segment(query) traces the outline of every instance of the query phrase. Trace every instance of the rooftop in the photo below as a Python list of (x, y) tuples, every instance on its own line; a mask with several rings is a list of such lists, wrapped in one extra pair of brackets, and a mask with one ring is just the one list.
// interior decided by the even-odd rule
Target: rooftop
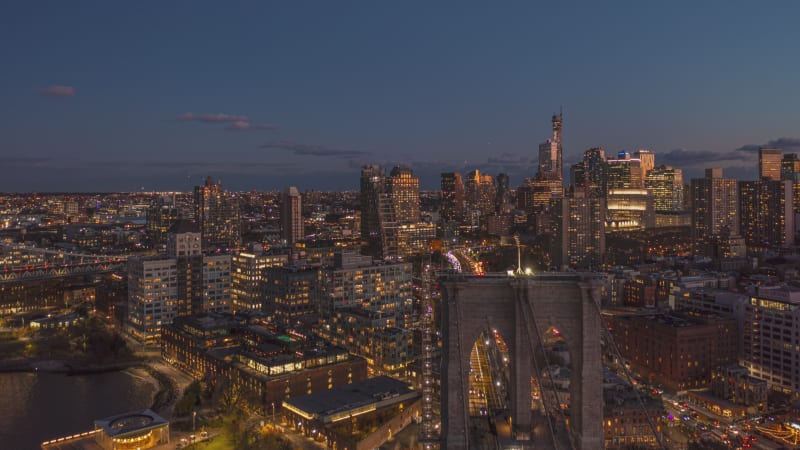
[(364, 406), (391, 398), (417, 394), (404, 382), (385, 376), (380, 376), (355, 383), (315, 393), (303, 395), (289, 399), (284, 403), (310, 414), (322, 417)]
[(127, 434), (159, 427), (163, 425), (167, 425), (169, 422), (148, 408), (143, 410), (125, 413), (94, 421), (96, 427), (102, 428), (107, 435), (113, 437), (122, 436)]
[(189, 233), (200, 233), (200, 230), (197, 225), (193, 222), (189, 220), (183, 219), (179, 219), (169, 228), (168, 233), (174, 234)]

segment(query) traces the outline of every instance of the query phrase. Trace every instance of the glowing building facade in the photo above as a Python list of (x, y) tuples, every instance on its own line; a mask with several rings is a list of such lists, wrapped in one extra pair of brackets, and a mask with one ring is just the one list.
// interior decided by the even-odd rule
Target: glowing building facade
[(653, 195), (653, 203), (655, 212), (675, 212), (683, 210), (684, 198), (684, 189), (682, 173), (681, 169), (674, 168), (669, 166), (660, 166), (649, 171), (645, 177), (645, 188), (652, 191)]
[(706, 169), (705, 178), (691, 179), (692, 213), (692, 236), (696, 246), (696, 252), (702, 253), (706, 252), (706, 245), (720, 239), (736, 238), (740, 236), (739, 207), (738, 188), (736, 179), (723, 178), (722, 169), (718, 168)]
[(396, 166), (392, 170), (388, 179), (388, 186), (392, 201), (396, 218), (399, 224), (417, 223), (420, 219), (419, 186), (419, 178), (415, 177), (411, 169), (404, 166)]
[(194, 190), (195, 202), (195, 220), (202, 233), (203, 248), (209, 250), (238, 248), (240, 241), (240, 219), (238, 199), (230, 193), (223, 191), (221, 183), (217, 183), (209, 176), (203, 186), (196, 186)]
[(751, 376), (766, 381), (772, 389), (781, 391), (792, 396), (796, 401), (800, 396), (800, 372), (796, 369), (800, 361), (800, 339), (796, 331), (800, 325), (800, 290), (789, 286), (762, 287), (752, 288), (750, 300), (745, 309), (745, 324), (750, 324), (744, 327), (744, 366), (748, 368)]
[(304, 234), (304, 227), (302, 213), (302, 198), (296, 187), (292, 186), (283, 191), (281, 195), (280, 215), (281, 225), (281, 239), (285, 241), (289, 246), (302, 239)]

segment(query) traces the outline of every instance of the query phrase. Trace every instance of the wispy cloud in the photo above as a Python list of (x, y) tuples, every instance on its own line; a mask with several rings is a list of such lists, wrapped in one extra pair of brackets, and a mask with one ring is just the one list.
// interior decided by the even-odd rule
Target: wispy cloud
[(72, 86), (62, 85), (51, 85), (46, 87), (37, 89), (37, 91), (40, 95), (52, 97), (67, 97), (74, 96), (77, 92), (76, 88)]
[(270, 124), (253, 124), (248, 121), (237, 121), (230, 124), (226, 129), (230, 131), (237, 131), (260, 130), (276, 130), (277, 126)]
[(235, 115), (220, 113), (214, 114), (205, 113), (207, 114), (198, 114), (190, 112), (186, 112), (179, 115), (175, 118), (179, 121), (193, 122), (210, 123), (236, 123), (238, 122), (249, 123), (248, 117), (243, 115)]
[(531, 163), (531, 159), (528, 157), (522, 156), (506, 152), (496, 156), (490, 156), (487, 161), (487, 164), (494, 165), (521, 165), (525, 166)]
[[(197, 160), (189, 161), (148, 159), (142, 160), (79, 160), (59, 161), (47, 159), (43, 160), (41, 165), (59, 169), (77, 170), (86, 168), (99, 169), (106, 171), (113, 171), (123, 168), (127, 171), (135, 172), (160, 173), (168, 173), (182, 170), (192, 173), (216, 173), (220, 171), (226, 171), (232, 173), (284, 173), (288, 170), (297, 171), (304, 166), (298, 162), (283, 162), (256, 160)], [(0, 164), (4, 163), (0, 159)]]
[(703, 150), (689, 150), (680, 148), (658, 155), (658, 160), (670, 165), (683, 166), (690, 168), (709, 167), (713, 165), (728, 166), (749, 166), (754, 162), (759, 148), (764, 147), (772, 147), (779, 148), (786, 152), (800, 152), (800, 138), (782, 137), (761, 144), (747, 144), (730, 151), (718, 152)]
[(684, 165), (687, 166), (700, 165), (707, 166), (712, 163), (725, 162), (742, 162), (751, 160), (751, 155), (745, 152), (740, 151), (716, 152), (704, 150), (690, 150), (678, 148), (659, 155), (659, 160), (667, 164), (678, 166)]
[(785, 151), (800, 151), (800, 139), (789, 137), (782, 137), (768, 141), (766, 144), (759, 145), (753, 144), (745, 145), (736, 149), (737, 151), (744, 152), (757, 152), (759, 148), (764, 147), (780, 148)]
[(4, 156), (0, 158), (0, 164), (7, 166), (38, 166), (52, 161), (52, 158), (48, 157), (36, 157), (14, 156)]
[(320, 145), (314, 145), (298, 143), (290, 141), (280, 141), (264, 144), (260, 148), (269, 149), (276, 149), (289, 151), (297, 155), (310, 156), (333, 157), (350, 158), (371, 155), (371, 152), (362, 151), (329, 147)]

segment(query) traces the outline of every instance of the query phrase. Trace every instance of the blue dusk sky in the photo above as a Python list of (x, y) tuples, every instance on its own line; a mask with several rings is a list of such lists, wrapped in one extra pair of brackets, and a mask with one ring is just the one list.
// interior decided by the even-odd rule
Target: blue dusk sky
[(761, 145), (779, 145), (787, 152), (800, 152), (800, 3), (791, 1), (574, 2), (259, 1), (2, 1), (0, 20), (0, 192), (189, 190), (211, 174), (230, 190), (271, 189), (294, 185), (301, 189), (357, 189), (361, 164), (408, 164), (421, 179), (423, 188), (438, 188), (440, 172), (478, 169), (493, 174), (507, 172), (514, 186), (535, 173), (538, 144), (550, 136), (550, 116), (564, 107), (564, 165), (576, 162), (585, 149), (601, 145), (608, 153), (645, 148), (655, 151), (657, 163), (683, 167), (687, 181), (711, 165), (724, 167), (728, 175), (746, 179), (755, 178), (755, 150)]

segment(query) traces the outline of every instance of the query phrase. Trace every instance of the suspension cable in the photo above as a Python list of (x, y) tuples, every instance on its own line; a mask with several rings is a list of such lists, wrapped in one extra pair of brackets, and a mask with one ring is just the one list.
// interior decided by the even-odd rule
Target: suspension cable
[[(550, 435), (553, 440), (553, 447), (557, 450), (559, 447), (555, 429), (553, 425), (553, 419), (550, 414), (547, 404), (547, 397), (544, 392), (544, 384), (542, 381), (539, 365), (536, 361), (536, 355), (532, 353), (531, 358), (533, 361), (533, 372), (537, 382), (539, 383), (539, 394), (542, 400), (542, 406), (544, 406), (544, 413), (547, 424), (550, 429)], [(523, 304), (522, 313), (527, 323), (534, 322), (534, 327), (536, 324), (531, 316), (531, 312)], [(530, 329), (528, 329), (528, 339), (532, 352), (534, 348), (533, 341), (533, 337), (530, 333)], [(573, 449), (575, 448), (571, 441), (570, 443)], [(560, 402), (557, 396), (555, 400)], [(557, 409), (560, 409), (560, 404)], [(569, 429), (566, 433), (569, 434)], [(526, 300), (524, 304), (528, 303)]]
[[(600, 317), (601, 327), (607, 342), (611, 347), (619, 362), (623, 360), (623, 359), (616, 343), (610, 332), (603, 322), (601, 309), (598, 300), (593, 297), (591, 302), (596, 308)], [(659, 446), (663, 450), (667, 450), (667, 447), (664, 443), (661, 436), (657, 431), (652, 419), (648, 413), (640, 392), (636, 392), (636, 397), (640, 407), (646, 418), (649, 426)], [(629, 384), (633, 387), (633, 378), (627, 366), (623, 363), (621, 366)]]
[[(545, 350), (541, 333), (532, 312), (530, 303), (525, 301), (522, 308), (527, 322), (532, 322), (535, 330), (541, 351), (545, 361), (548, 378), (557, 403), (556, 408), (561, 417), (566, 427), (566, 417), (564, 412), (561, 408), (561, 401), (560, 396), (556, 387), (546, 350)], [(576, 444), (573, 435), (567, 427), (567, 433), (569, 440), (571, 449), (576, 450)], [(556, 441), (555, 433), (553, 433), (553, 440)], [(531, 349), (533, 352), (533, 342), (531, 342)], [(532, 360), (536, 360), (535, 355)], [(533, 337), (529, 335), (529, 339)]]

